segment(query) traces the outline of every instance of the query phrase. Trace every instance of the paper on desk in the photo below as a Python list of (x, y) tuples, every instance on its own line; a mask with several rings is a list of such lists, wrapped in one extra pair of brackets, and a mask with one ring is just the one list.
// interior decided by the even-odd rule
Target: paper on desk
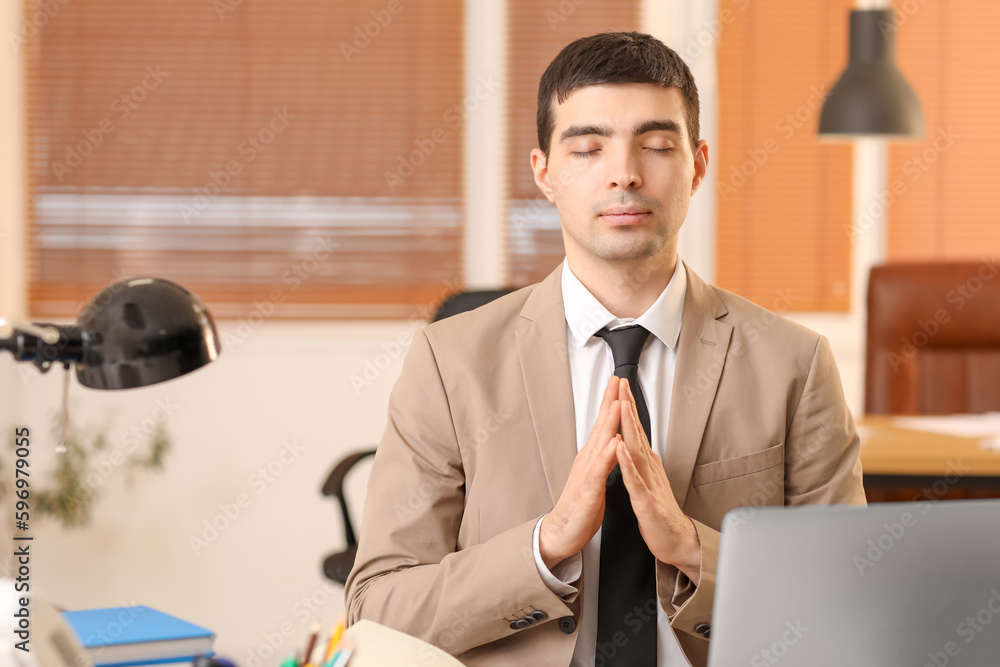
[(354, 648), (354, 652), (349, 663), (350, 667), (411, 667), (418, 664), (422, 667), (462, 667), (462, 663), (438, 648), (406, 634), (368, 620), (360, 620), (345, 630), (345, 635), (351, 642)]
[(929, 416), (897, 417), (892, 419), (892, 424), (896, 427), (919, 431), (969, 438), (981, 438), (980, 447), (1000, 451), (1000, 412), (988, 412), (980, 414), (959, 414), (943, 416)]

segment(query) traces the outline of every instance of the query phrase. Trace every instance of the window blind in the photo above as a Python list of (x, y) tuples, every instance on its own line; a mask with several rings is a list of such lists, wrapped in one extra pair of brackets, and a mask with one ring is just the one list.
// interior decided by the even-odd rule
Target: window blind
[(534, 182), (529, 157), (531, 149), (538, 147), (536, 121), (538, 83), (545, 69), (564, 46), (579, 38), (601, 32), (640, 30), (639, 1), (589, 0), (585, 2), (561, 2), (557, 0), (510, 0), (509, 9), (510, 34), (508, 52), (510, 90), (508, 167), (510, 171), (507, 220), (508, 262), (509, 284), (520, 286), (537, 282), (553, 271), (565, 255), (559, 218), (556, 209), (540, 192)]
[(771, 309), (803, 311), (844, 311), (849, 310), (851, 194), (851, 152), (847, 144), (823, 144), (816, 139), (820, 109), (826, 93), (847, 63), (847, 20), (852, 4), (849, 0), (823, 2), (722, 0), (720, 4), (719, 67), (719, 145), (712, 155), (717, 175), (717, 283)]
[(43, 28), (23, 43), (27, 59), (30, 305), (33, 317), (73, 316), (95, 292), (122, 277), (153, 275), (174, 280), (198, 293), (218, 316), (235, 316), (257, 307), (279, 317), (399, 317), (437, 299), (460, 281), (462, 221), (462, 0), (75, 0), (66, 4), (26, 0), (26, 13), (50, 12)]
[(995, 221), (1000, 199), (996, 183), (993, 148), (1000, 150), (1000, 132), (994, 112), (1000, 103), (993, 65), (1000, 56), (995, 30), (1000, 21), (1000, 5), (986, 0), (953, 0), (946, 3), (895, 2), (896, 21), (886, 29), (896, 30), (898, 64), (922, 103), (926, 127), (926, 136), (916, 141), (890, 143), (889, 185), (883, 197), (888, 207), (888, 252), (890, 260), (973, 259), (991, 258), (1000, 251), (1000, 228)]

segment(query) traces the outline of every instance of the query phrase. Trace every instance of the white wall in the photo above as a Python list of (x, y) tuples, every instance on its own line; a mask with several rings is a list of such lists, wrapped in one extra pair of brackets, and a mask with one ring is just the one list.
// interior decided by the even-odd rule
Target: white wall
[[(319, 490), (333, 464), (347, 452), (377, 443), (385, 424), (387, 399), (403, 359), (392, 342), (414, 331), (414, 322), (371, 323), (264, 324), (236, 348), (225, 350), (219, 360), (195, 373), (161, 385), (124, 392), (101, 392), (82, 388), (74, 379), (70, 397), (75, 422), (98, 425), (111, 420), (109, 449), (89, 481), (100, 492), (91, 526), (67, 531), (51, 521), (33, 521), (32, 580), (57, 603), (73, 609), (143, 603), (203, 624), (218, 632), (217, 650), (252, 665), (247, 651), (281, 641), (283, 650), (267, 666), (287, 656), (287, 647), (303, 648), (312, 619), (330, 625), (343, 608), (342, 589), (324, 579), (320, 565), (325, 555), (344, 546), (339, 511)], [(49, 430), (61, 395), (61, 372), (23, 375), (6, 353), (0, 360), (0, 400), (4, 440), (14, 425), (32, 429), (32, 466), (37, 471), (52, 464), (56, 442)], [(130, 440), (122, 437), (134, 426), (150, 430), (163, 411), (174, 446), (162, 473), (138, 473), (130, 486), (124, 466), (110, 465), (112, 451), (127, 451)], [(367, 361), (372, 384), (355, 388), (350, 377), (364, 378)], [(217, 522), (223, 529), (213, 541), (203, 522)], [(302, 453), (280, 455), (287, 442), (294, 442)], [(350, 488), (357, 504), (363, 494), (362, 480)], [(191, 537), (209, 537), (204, 547), (192, 546)], [(270, 467), (275, 474), (264, 481), (257, 469)], [(231, 321), (222, 326), (223, 339), (235, 331)], [(251, 501), (243, 510), (236, 505), (240, 493)], [(281, 637), (283, 622), (292, 637)]]

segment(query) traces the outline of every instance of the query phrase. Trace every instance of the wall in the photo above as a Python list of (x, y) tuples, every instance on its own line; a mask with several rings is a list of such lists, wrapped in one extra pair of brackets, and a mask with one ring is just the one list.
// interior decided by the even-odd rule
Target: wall
[[(347, 452), (377, 443), (385, 424), (388, 395), (401, 366), (402, 350), (393, 342), (415, 330), (414, 322), (285, 324), (268, 322), (245, 340), (237, 338), (231, 321), (219, 332), (231, 345), (216, 362), (192, 374), (160, 385), (124, 392), (101, 392), (83, 388), (73, 379), (71, 398), (73, 422), (94, 427), (108, 423), (109, 449), (99, 457), (87, 484), (99, 493), (90, 526), (67, 531), (51, 521), (33, 521), (32, 579), (54, 602), (72, 609), (139, 603), (156, 607), (210, 627), (218, 633), (217, 649), (252, 666), (248, 650), (267, 654), (268, 641), (284, 644), (279, 657), (286, 657), (288, 647), (303, 647), (313, 619), (329, 626), (342, 609), (342, 589), (324, 579), (320, 565), (326, 554), (344, 547), (339, 510), (319, 491), (333, 464)], [(56, 440), (50, 432), (61, 394), (62, 370), (42, 376), (4, 356), (0, 360), (0, 405), (4, 406), (0, 427), (5, 441), (12, 425), (31, 427), (32, 466), (35, 472), (53, 465)], [(174, 443), (162, 473), (137, 473), (131, 481), (124, 465), (113, 465), (112, 453), (129, 451), (132, 429), (151, 431), (155, 421), (163, 421)], [(363, 495), (363, 471), (349, 489), (358, 509)], [(369, 386), (352, 385), (351, 377), (364, 378), (368, 362)]]

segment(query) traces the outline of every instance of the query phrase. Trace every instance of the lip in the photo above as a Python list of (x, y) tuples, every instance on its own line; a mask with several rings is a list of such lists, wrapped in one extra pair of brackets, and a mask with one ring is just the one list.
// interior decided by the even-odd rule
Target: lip
[(651, 212), (638, 206), (621, 206), (608, 209), (599, 216), (613, 226), (635, 225), (643, 222)]

